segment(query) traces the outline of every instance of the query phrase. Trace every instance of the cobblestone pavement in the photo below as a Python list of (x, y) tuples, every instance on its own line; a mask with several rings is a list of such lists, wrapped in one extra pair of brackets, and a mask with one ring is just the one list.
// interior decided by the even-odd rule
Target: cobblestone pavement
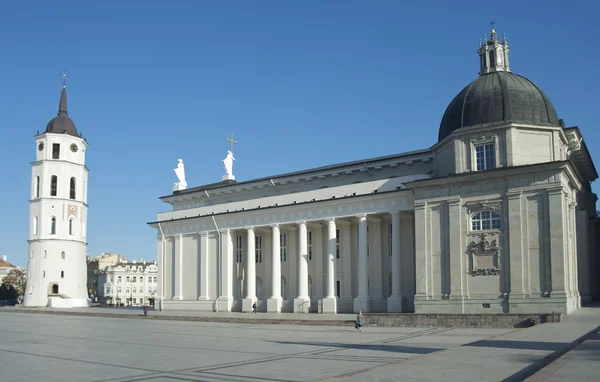
[[(570, 327), (559, 324), (546, 324), (527, 329), (386, 328), (368, 327), (359, 333), (350, 326), (323, 326), (251, 324), (150, 320), (142, 316), (137, 319), (5, 312), (0, 309), (0, 323), (3, 329), (0, 338), (0, 357), (3, 366), (0, 379), (10, 381), (150, 381), (154, 382), (199, 381), (306, 381), (329, 380), (359, 381), (460, 380), (499, 381), (507, 378), (518, 379), (523, 371), (566, 346), (592, 325), (598, 325), (598, 314), (586, 319), (584, 326), (574, 318)], [(581, 357), (574, 366), (580, 368), (588, 359)], [(591, 352), (598, 356), (598, 349), (593, 346)]]

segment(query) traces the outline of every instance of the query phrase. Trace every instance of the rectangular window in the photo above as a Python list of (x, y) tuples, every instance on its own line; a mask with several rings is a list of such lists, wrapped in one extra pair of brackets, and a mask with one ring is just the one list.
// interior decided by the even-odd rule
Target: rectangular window
[(135, 293), (136, 293), (136, 288), (133, 288), (132, 292)]
[(475, 147), (476, 159), (476, 170), (479, 171), (490, 170), (495, 168), (495, 160), (494, 143), (489, 143), (487, 144), (478, 145)]
[(367, 245), (366, 243), (367, 251), (367, 257), (369, 257), (370, 253), (369, 246), (370, 248), (369, 241), (369, 228), (367, 225), (366, 233), (366, 237)]
[(118, 283), (121, 283), (122, 281), (122, 277), (120, 276), (118, 276)]
[(126, 288), (126, 293), (129, 293), (130, 289), (128, 288)]
[(122, 292), (122, 288), (120, 287), (117, 288), (117, 293), (121, 293)]
[(393, 230), (392, 225), (390, 222), (389, 229), (389, 233), (388, 231), (389, 237), (389, 257), (392, 257), (392, 234)]
[(256, 236), (255, 239), (255, 259), (256, 263), (262, 263), (262, 236)]
[(339, 229), (336, 229), (336, 258), (340, 259), (340, 233)]
[(36, 176), (36, 198), (39, 198), (40, 196), (40, 176)]
[(60, 153), (60, 144), (56, 143), (54, 143), (52, 149), (52, 159), (59, 159)]
[(43, 271), (43, 278), (45, 278), (45, 271)]
[(307, 234), (307, 246), (308, 256), (308, 260), (312, 260), (312, 231), (309, 231)]
[(287, 234), (283, 233), (284, 234), (280, 234), (280, 261), (285, 262), (287, 259)]
[(143, 277), (140, 277), (139, 280), (141, 282), (143, 282)]
[(336, 295), (339, 299), (340, 298), (341, 284), (342, 283), (338, 280), (336, 280)]
[(236, 261), (241, 264), (243, 261), (243, 237), (241, 236), (236, 236)]
[(135, 284), (136, 280), (136, 277), (133, 277), (132, 279), (132, 283), (133, 281)]
[(157, 277), (154, 277), (153, 280), (155, 282), (157, 282)]
[(126, 278), (126, 282), (129, 282), (130, 281), (130, 277), (128, 275)]

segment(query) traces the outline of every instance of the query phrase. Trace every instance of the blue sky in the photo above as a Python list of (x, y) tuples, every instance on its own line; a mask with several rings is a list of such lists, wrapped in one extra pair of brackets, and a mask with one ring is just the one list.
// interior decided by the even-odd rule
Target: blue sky
[(568, 126), (579, 125), (594, 159), (599, 158), (597, 120), (599, 78), (598, 69), (597, 16), (600, 12), (600, 3), (592, 1), (505, 1), (497, 3), (474, 1), (128, 1), (92, 2), (5, 1), (0, 4), (0, 50), (2, 133), (0, 202), (2, 212), (0, 250), (14, 264), (26, 266), (31, 166), (35, 156), (34, 134), (57, 114), (62, 72), (65, 67), (70, 75), (68, 84), (69, 114), (88, 141), (89, 193), (88, 253), (93, 256), (109, 250), (133, 258), (153, 259), (156, 254), (155, 231), (145, 224), (169, 207), (157, 199), (171, 192), (178, 157), (184, 159), (189, 187), (220, 181), (223, 171), (221, 162), (229, 146), (225, 139), (232, 131), (236, 139), (234, 173), (238, 181), (336, 163), (427, 148), (436, 143), (440, 120), (450, 100), (478, 74), (477, 42), (490, 29), (489, 21), (494, 18), (498, 34), (506, 33), (511, 46), (510, 60), (513, 72), (529, 77), (545, 91)]

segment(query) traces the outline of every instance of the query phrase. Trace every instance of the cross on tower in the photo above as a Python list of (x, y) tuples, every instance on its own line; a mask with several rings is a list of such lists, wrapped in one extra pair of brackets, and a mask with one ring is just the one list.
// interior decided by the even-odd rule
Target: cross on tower
[(61, 73), (61, 75), (63, 78), (63, 88), (66, 87), (66, 79), (69, 77), (66, 72), (66, 68), (65, 71)]
[(225, 138), (226, 140), (230, 142), (230, 152), (233, 152), (233, 144), (237, 144), (238, 142), (233, 139), (233, 134), (231, 131), (230, 136), (230, 138)]
[(497, 23), (493, 20), (491, 20), (489, 24), (490, 24), (492, 29), (494, 29), (494, 24), (495, 24)]

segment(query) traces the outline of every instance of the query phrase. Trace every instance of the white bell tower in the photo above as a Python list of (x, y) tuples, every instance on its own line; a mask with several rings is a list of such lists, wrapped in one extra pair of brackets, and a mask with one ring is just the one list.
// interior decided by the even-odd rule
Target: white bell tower
[(27, 274), (27, 283), (23, 302), (24, 306), (81, 307), (89, 306), (86, 284), (87, 278), (86, 256), (87, 252), (87, 186), (88, 170), (85, 164), (87, 142), (77, 131), (75, 125), (68, 115), (66, 86), (63, 80), (58, 116), (49, 121), (45, 132), (35, 136), (36, 159), (32, 164), (29, 247)]

